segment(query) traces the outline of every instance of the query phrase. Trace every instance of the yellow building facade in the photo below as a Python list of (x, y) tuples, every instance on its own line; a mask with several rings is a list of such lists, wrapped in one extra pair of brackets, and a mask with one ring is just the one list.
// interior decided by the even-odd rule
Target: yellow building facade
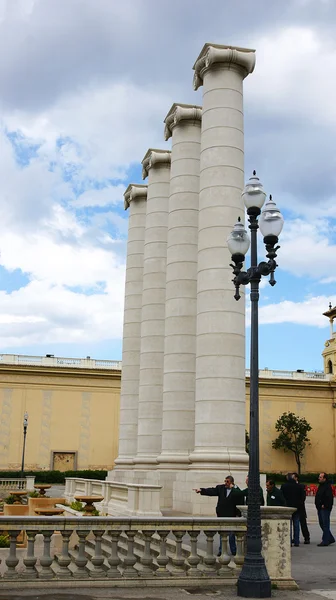
[(25, 412), (29, 413), (26, 441), (25, 470), (34, 470), (55, 469), (63, 471), (77, 469), (111, 469), (118, 450), (119, 411), (121, 364), (115, 361), (94, 361), (90, 359), (66, 359), (50, 357), (36, 357), (5, 355), (0, 355), (0, 470), (19, 470), (21, 465), (23, 442), (23, 420)]
[[(118, 452), (119, 410), (121, 374), (121, 363), (117, 361), (57, 358), (52, 356), (40, 357), (0, 355), (0, 470), (20, 470), (23, 441), (23, 422), (25, 411), (29, 416), (26, 444), (25, 470), (57, 469), (62, 471), (80, 469), (112, 469)], [(297, 468), (293, 455), (272, 449), (272, 441), (276, 438), (275, 422), (285, 412), (290, 411), (306, 418), (313, 428), (309, 435), (311, 443), (307, 448), (302, 461), (302, 472), (324, 471), (336, 474), (336, 334), (333, 330), (333, 322), (336, 317), (336, 306), (324, 314), (330, 319), (331, 331), (323, 352), (324, 373), (316, 373), (260, 370), (259, 386), (260, 406), (260, 466), (262, 472), (286, 472)], [(249, 409), (249, 371), (246, 375), (246, 420), (248, 429)]]

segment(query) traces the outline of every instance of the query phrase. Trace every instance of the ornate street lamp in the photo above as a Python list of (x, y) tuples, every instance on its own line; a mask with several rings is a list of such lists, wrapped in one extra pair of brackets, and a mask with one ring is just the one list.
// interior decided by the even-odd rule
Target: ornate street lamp
[(25, 412), (23, 422), (23, 446), (22, 457), (21, 474), (21, 478), (23, 478), (24, 474), (25, 451), (26, 443), (26, 438), (28, 423), (28, 414), (29, 413)]
[[(239, 290), (241, 285), (250, 285), (251, 313), (250, 386), (250, 434), (249, 457), (248, 499), (246, 556), (238, 581), (238, 596), (254, 598), (266, 598), (271, 597), (271, 584), (262, 554), (260, 497), (259, 448), (259, 389), (258, 340), (258, 315), (259, 285), (262, 276), (270, 276), (270, 285), (275, 286), (274, 272), (277, 266), (276, 257), (278, 239), (283, 226), (283, 218), (271, 196), (261, 211), (265, 201), (266, 195), (255, 171), (244, 189), (242, 195), (249, 219), (249, 227), (251, 231), (251, 267), (243, 272), (243, 263), (250, 244), (249, 236), (239, 218), (227, 240), (229, 250), (232, 256), (235, 292), (234, 298), (239, 301), (240, 295)], [(266, 248), (268, 261), (257, 263), (257, 231), (259, 227), (263, 236)]]

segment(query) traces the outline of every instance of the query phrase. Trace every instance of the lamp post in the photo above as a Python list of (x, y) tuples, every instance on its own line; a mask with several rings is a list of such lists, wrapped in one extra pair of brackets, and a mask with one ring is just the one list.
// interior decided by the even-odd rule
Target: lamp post
[(24, 472), (25, 453), (26, 439), (27, 430), (28, 424), (28, 414), (29, 413), (25, 412), (23, 422), (23, 448), (22, 455), (21, 474), (21, 478), (23, 478)]
[[(238, 301), (240, 297), (239, 290), (241, 285), (250, 285), (251, 313), (250, 385), (250, 435), (249, 458), (248, 501), (247, 526), (247, 543), (245, 560), (238, 581), (238, 596), (254, 598), (266, 598), (271, 597), (271, 584), (262, 554), (260, 497), (259, 448), (259, 395), (258, 334), (258, 314), (259, 286), (262, 276), (270, 276), (270, 285), (275, 286), (274, 272), (277, 266), (275, 259), (278, 248), (277, 244), (283, 225), (283, 218), (271, 196), (261, 211), (265, 201), (266, 195), (260, 182), (254, 171), (242, 194), (247, 211), (251, 233), (251, 267), (243, 272), (243, 263), (250, 244), (250, 239), (239, 218), (227, 240), (229, 250), (232, 256), (235, 292), (234, 298)], [(259, 228), (264, 238), (267, 261), (258, 263), (257, 256), (257, 232)]]

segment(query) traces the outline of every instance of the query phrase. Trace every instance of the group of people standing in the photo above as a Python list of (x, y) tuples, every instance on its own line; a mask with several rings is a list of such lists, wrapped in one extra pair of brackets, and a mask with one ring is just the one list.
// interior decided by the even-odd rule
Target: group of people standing
[[(280, 489), (276, 487), (275, 482), (269, 479), (266, 483), (266, 506), (288, 506), (296, 509), (291, 518), (291, 542), (294, 547), (300, 546), (300, 526), (305, 544), (310, 544), (310, 534), (307, 523), (307, 515), (305, 506), (306, 496), (305, 486), (299, 482), (299, 476), (296, 472), (287, 474), (285, 483), (281, 485)], [(194, 489), (194, 491), (202, 495), (218, 497), (216, 511), (217, 517), (235, 517), (240, 516), (238, 505), (248, 504), (248, 487), (242, 490), (235, 485), (233, 476), (228, 475), (223, 483), (214, 487)], [(319, 547), (328, 546), (336, 542), (330, 530), (330, 517), (333, 506), (333, 495), (332, 488), (326, 473), (322, 471), (318, 477), (319, 485), (315, 498), (315, 504), (317, 511), (319, 524), (322, 530), (322, 540), (318, 545)], [(234, 534), (229, 534), (229, 542), (231, 553), (236, 555), (236, 543)], [(260, 486), (260, 505), (264, 506), (265, 502), (262, 488)], [(245, 484), (248, 486), (248, 477)], [(221, 546), (218, 554), (221, 555)]]

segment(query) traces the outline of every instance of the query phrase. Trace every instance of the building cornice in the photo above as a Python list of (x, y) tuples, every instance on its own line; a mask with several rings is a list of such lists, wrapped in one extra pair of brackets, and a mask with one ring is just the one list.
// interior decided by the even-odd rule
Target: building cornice
[(124, 207), (126, 211), (129, 208), (131, 201), (140, 200), (147, 200), (147, 191), (148, 187), (147, 184), (135, 184), (131, 183), (133, 184), (129, 184), (124, 194)]
[(159, 149), (150, 149), (146, 153), (142, 161), (142, 178), (145, 179), (148, 175), (149, 171), (152, 167), (159, 166), (165, 166), (169, 167), (171, 163), (171, 151)]
[(204, 46), (193, 67), (194, 71), (193, 87), (196, 91), (203, 83), (204, 73), (215, 65), (220, 65), (224, 66), (228, 69), (238, 69), (244, 78), (254, 70), (256, 60), (255, 51), (256, 50), (252, 49), (207, 43)]
[(24, 365), (8, 365), (2, 364), (0, 367), (0, 379), (2, 374), (9, 375), (13, 375), (37, 376), (41, 375), (45, 377), (47, 376), (79, 378), (106, 379), (115, 379), (117, 380), (121, 378), (121, 370), (117, 369), (80, 368), (63, 367), (61, 368), (57, 367)]
[(164, 120), (165, 126), (164, 133), (164, 137), (166, 141), (171, 137), (173, 128), (182, 122), (189, 122), (195, 125), (197, 124), (201, 125), (202, 113), (202, 107), (195, 105), (184, 104), (180, 104), (174, 103), (168, 113)]

